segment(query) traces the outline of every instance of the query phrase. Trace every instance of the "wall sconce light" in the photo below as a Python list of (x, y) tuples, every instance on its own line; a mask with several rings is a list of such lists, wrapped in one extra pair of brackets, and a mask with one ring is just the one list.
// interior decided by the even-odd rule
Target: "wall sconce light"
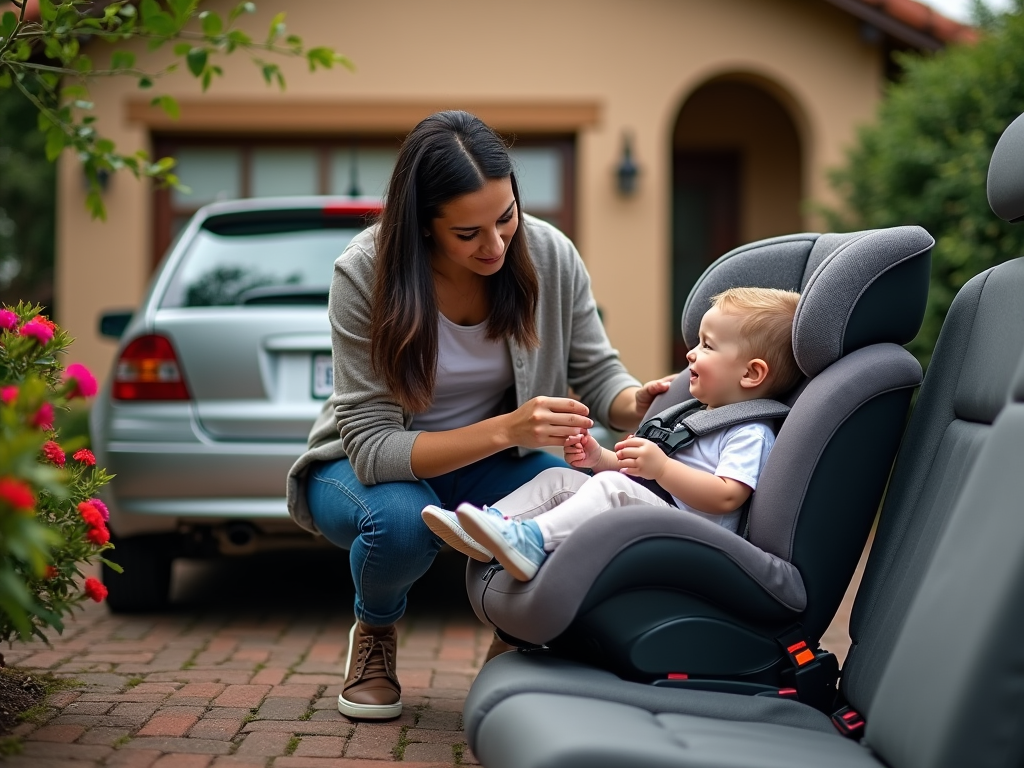
[(617, 187), (619, 192), (625, 196), (630, 196), (635, 193), (640, 169), (632, 158), (632, 138), (628, 132), (623, 134), (622, 154), (616, 169)]

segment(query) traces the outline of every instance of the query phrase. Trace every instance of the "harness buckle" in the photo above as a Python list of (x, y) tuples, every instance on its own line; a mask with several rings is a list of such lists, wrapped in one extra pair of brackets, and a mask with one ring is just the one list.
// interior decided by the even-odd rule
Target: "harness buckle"
[(831, 716), (832, 723), (842, 735), (855, 740), (859, 740), (863, 734), (865, 726), (865, 720), (861, 714), (849, 706), (845, 706)]
[(812, 649), (806, 638), (800, 627), (777, 639), (791, 666), (782, 672), (783, 680), (791, 687), (796, 689), (799, 700), (828, 714), (832, 711), (836, 695), (836, 684), (839, 674), (839, 664), (834, 654), (821, 650), (816, 643)]

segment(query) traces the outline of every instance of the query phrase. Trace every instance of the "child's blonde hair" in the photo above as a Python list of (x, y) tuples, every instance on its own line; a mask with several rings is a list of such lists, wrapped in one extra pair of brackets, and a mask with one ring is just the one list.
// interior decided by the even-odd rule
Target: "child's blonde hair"
[(792, 291), (750, 287), (740, 287), (726, 290), (712, 297), (712, 305), (718, 308), (720, 312), (742, 316), (739, 327), (745, 351), (752, 357), (761, 358), (767, 363), (769, 370), (765, 397), (772, 397), (783, 394), (794, 386), (802, 375), (794, 358), (792, 346), (792, 333), (793, 321), (800, 294)]

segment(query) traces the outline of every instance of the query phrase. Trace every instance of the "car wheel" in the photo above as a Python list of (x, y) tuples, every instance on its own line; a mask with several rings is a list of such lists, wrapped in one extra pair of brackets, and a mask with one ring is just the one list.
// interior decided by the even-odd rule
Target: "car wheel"
[(170, 593), (173, 537), (158, 535), (149, 535), (114, 539), (115, 548), (108, 558), (122, 567), (124, 572), (119, 574), (104, 563), (102, 570), (102, 580), (108, 591), (106, 601), (111, 611), (118, 613), (157, 611), (167, 607)]

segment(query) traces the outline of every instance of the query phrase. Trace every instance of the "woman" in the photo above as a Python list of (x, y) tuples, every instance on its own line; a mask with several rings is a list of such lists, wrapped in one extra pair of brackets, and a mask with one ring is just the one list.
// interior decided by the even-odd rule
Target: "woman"
[[(397, 158), (379, 223), (356, 237), (336, 262), (330, 297), (335, 391), (310, 433), (309, 449), (292, 468), (288, 484), (289, 510), (298, 524), (349, 550), (356, 597), (344, 686), (338, 709), (350, 718), (387, 719), (401, 714), (400, 686), (395, 671), (396, 622), (404, 613), (408, 589), (428, 568), (442, 544), (419, 516), (427, 504), (452, 509), (459, 503), (490, 504), (548, 467), (566, 465), (550, 453), (530, 449), (563, 445), (565, 438), (593, 425), (590, 413), (613, 428), (633, 430), (653, 398), (668, 388), (667, 379), (641, 386), (623, 368), (600, 323), (584, 266), (570, 241), (552, 226), (521, 213), (516, 181), (505, 144), (490, 128), (466, 112), (441, 112), (425, 119), (408, 135)], [(570, 385), (582, 401), (566, 397)]]

